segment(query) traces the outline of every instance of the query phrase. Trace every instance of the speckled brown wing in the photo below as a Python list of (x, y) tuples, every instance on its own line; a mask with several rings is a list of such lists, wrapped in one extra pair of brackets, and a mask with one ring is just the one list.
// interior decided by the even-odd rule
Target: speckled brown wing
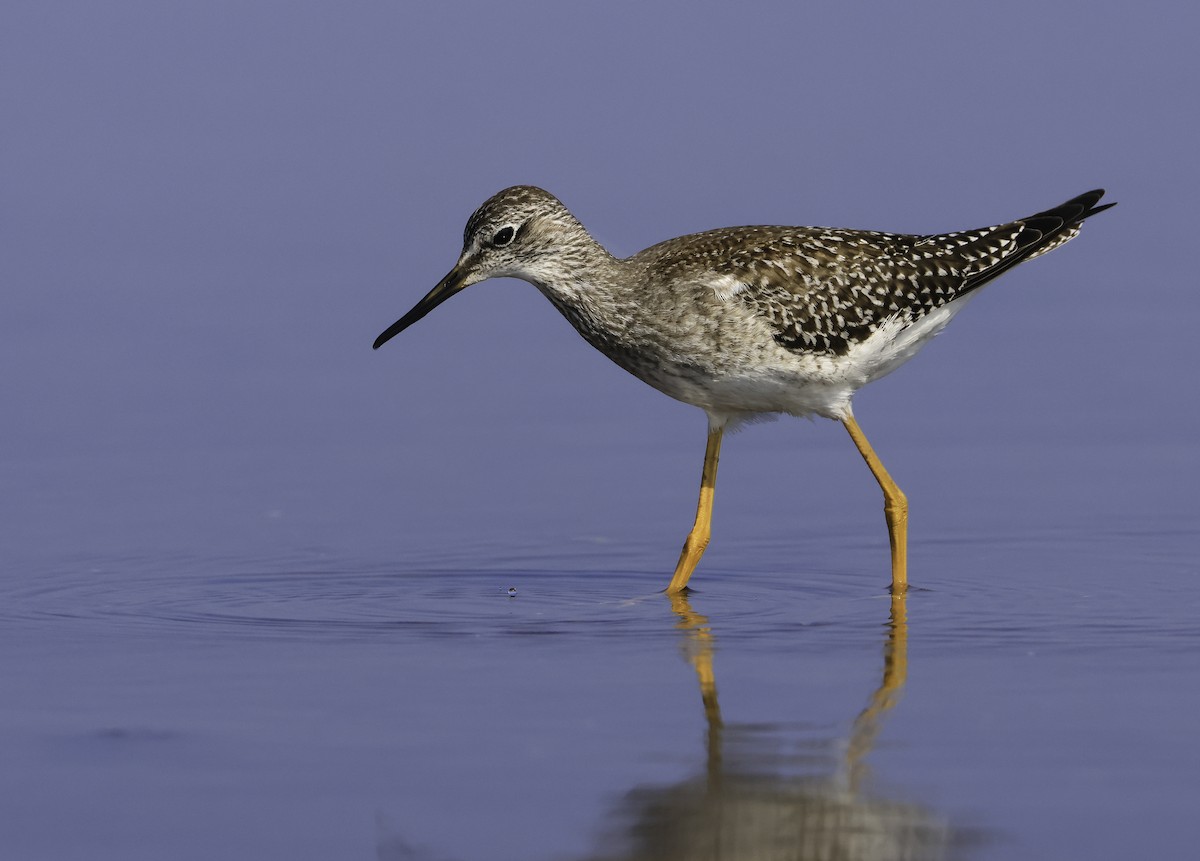
[(1057, 247), (1077, 235), (1082, 220), (1112, 205), (1096, 206), (1104, 191), (1096, 190), (1049, 210), (1014, 222), (974, 230), (924, 236), (823, 228), (746, 227), (717, 230), (672, 240), (670, 258), (704, 270), (706, 279), (721, 299), (746, 303), (773, 326), (775, 341), (790, 350), (838, 357), (869, 337), (883, 323), (899, 316), (905, 323), (916, 321), (931, 311), (973, 291), (1015, 265)]

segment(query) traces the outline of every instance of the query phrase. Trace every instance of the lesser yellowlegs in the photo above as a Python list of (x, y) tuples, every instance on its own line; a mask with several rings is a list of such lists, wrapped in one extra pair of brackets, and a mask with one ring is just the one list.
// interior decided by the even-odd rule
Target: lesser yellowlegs
[(682, 592), (710, 540), (714, 486), (722, 437), (726, 428), (760, 414), (820, 415), (843, 423), (882, 490), (890, 541), (893, 593), (906, 589), (907, 500), (883, 466), (852, 415), (851, 400), (856, 390), (898, 368), (944, 327), (974, 291), (1013, 266), (1051, 250), (1076, 237), (1084, 220), (1114, 204), (1098, 205), (1104, 190), (1094, 190), (1044, 212), (997, 226), (943, 234), (914, 235), (828, 228), (757, 226), (718, 229), (668, 240), (622, 260), (608, 253), (555, 196), (537, 187), (517, 186), (503, 190), (485, 202), (467, 221), (462, 254), (453, 269), (411, 310), (375, 339), (376, 349), (460, 290), (493, 277), (517, 277), (535, 285), (591, 345), (650, 386), (707, 412), (709, 429), (697, 513), (667, 591)]

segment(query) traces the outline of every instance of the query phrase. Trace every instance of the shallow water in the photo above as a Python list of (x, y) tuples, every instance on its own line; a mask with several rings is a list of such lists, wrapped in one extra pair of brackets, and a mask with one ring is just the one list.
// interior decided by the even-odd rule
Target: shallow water
[(429, 549), (405, 559), (337, 558), (314, 552), (264, 558), (154, 557), (66, 559), (10, 571), (1, 594), (5, 759), (0, 788), (7, 811), (0, 835), (8, 857), (163, 858), (732, 858), (773, 847), (785, 857), (1122, 858), (1154, 846), (1161, 857), (1182, 856), (1195, 838), (1200, 607), (1191, 584), (1195, 564), (1189, 532), (1032, 531), (1004, 541), (980, 536), (924, 541), (910, 596), (892, 603), (880, 582), (881, 543), (830, 530), (820, 538), (836, 566), (796, 566), (787, 541), (760, 540), (738, 548), (742, 565), (703, 565), (690, 599), (673, 602), (659, 593), (665, 574), (644, 564), (660, 547), (574, 543), (556, 556), (545, 547)]

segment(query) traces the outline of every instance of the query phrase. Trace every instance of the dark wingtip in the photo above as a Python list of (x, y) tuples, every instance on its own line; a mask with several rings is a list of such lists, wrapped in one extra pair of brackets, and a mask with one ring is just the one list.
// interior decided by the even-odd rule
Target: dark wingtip
[(1097, 205), (1106, 193), (1105, 189), (1097, 188), (1076, 197), (1064, 204), (1059, 209), (1076, 206), (1081, 209), (1070, 221), (1081, 221), (1098, 213), (1116, 206), (1116, 202), (1112, 202), (1101, 205)]
[(1071, 238), (1067, 231), (1077, 231), (1084, 220), (1117, 204), (1115, 202), (1097, 205), (1105, 193), (1105, 189), (1093, 189), (1052, 208), (1018, 220), (1012, 224), (1020, 224), (1022, 228), (1015, 238), (1016, 250), (983, 271), (967, 278), (959, 292), (959, 296), (983, 285), (1019, 263), (1036, 255), (1057, 241), (1061, 244)]
[(1065, 224), (1074, 225), (1098, 213), (1115, 206), (1115, 202), (1102, 205), (1097, 205), (1106, 192), (1103, 188), (1089, 191), (1075, 197), (1057, 206), (1021, 220), (1029, 227), (1039, 229), (1045, 234), (1056, 228), (1051, 226), (1047, 219), (1056, 219)]

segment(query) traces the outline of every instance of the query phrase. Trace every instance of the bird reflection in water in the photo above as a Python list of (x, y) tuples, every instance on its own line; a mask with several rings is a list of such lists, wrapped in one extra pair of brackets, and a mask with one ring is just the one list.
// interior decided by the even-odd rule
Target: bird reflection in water
[(685, 595), (673, 596), (673, 607), (686, 638), (686, 650), (698, 676), (707, 725), (706, 773), (667, 787), (636, 788), (624, 798), (613, 819), (617, 826), (608, 838), (621, 849), (595, 857), (594, 861), (788, 861), (930, 861), (945, 858), (962, 845), (941, 816), (923, 806), (882, 797), (868, 792), (866, 759), (880, 730), (883, 717), (899, 701), (907, 671), (907, 635), (905, 594), (893, 595), (885, 645), (882, 680), (853, 724), (833, 774), (782, 774), (760, 727), (729, 725), (722, 721), (713, 666), (713, 634), (707, 618), (692, 609)]

